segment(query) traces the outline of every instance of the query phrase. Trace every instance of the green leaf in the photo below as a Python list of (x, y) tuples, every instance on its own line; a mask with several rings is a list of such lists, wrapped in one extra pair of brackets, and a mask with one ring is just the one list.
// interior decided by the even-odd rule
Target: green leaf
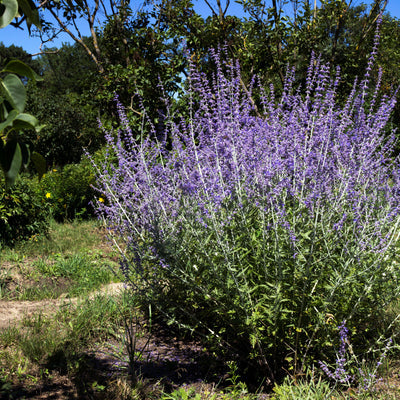
[(30, 114), (24, 113), (19, 113), (13, 124), (14, 129), (26, 129), (24, 128), (30, 129), (34, 128), (38, 133), (43, 126), (44, 125), (39, 125), (38, 121), (35, 117)]
[(7, 26), (11, 23), (13, 19), (17, 17), (18, 13), (18, 4), (16, 0), (1, 0), (0, 9), (1, 14), (0, 17), (0, 28), (3, 28)]
[(4, 172), (6, 181), (6, 189), (7, 189), (14, 184), (22, 165), (22, 155), (21, 148), (18, 142), (14, 139), (6, 143), (1, 152), (0, 157), (0, 162)]
[(26, 101), (26, 91), (24, 86), (21, 81), (16, 75), (12, 74), (7, 74), (3, 80), (0, 80), (0, 88), (5, 97), (16, 110), (22, 113), (24, 109)]
[(39, 180), (42, 178), (46, 171), (46, 162), (43, 156), (36, 152), (32, 152), (31, 156), (31, 160), (33, 163), (38, 173), (39, 179)]
[(12, 126), (14, 121), (18, 116), (19, 115), (18, 111), (14, 110), (12, 110), (8, 115), (6, 119), (6, 120), (1, 123), (0, 124), (0, 132), (3, 132), (7, 127)]
[(13, 73), (28, 77), (29, 78), (33, 80), (40, 81), (44, 79), (39, 75), (30, 67), (21, 61), (17, 60), (11, 60), (11, 61), (7, 63), (2, 72), (6, 72)]
[(18, 5), (21, 9), (23, 13), (27, 18), (27, 23), (29, 31), (30, 31), (30, 25), (33, 24), (38, 28), (41, 29), (40, 19), (39, 17), (39, 13), (35, 6), (35, 5), (32, 1), (28, 0), (18, 0)]

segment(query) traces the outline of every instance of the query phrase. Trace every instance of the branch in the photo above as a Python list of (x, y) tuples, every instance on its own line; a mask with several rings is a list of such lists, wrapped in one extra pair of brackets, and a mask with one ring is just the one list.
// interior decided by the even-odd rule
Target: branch
[(225, 17), (227, 11), (230, 4), (230, 0), (227, 0), (225, 9), (223, 13)]
[(217, 1), (218, 11), (218, 13), (221, 26), (222, 25), (224, 21), (224, 14), (225, 14), (223, 10), (222, 9), (221, 1), (219, 0), (215, 0)]
[(54, 11), (52, 8), (47, 8), (47, 9), (57, 21), (63, 30), (65, 32), (76, 42), (83, 46), (85, 50), (95, 63), (100, 73), (102, 74), (104, 73), (104, 69), (100, 62), (89, 48), (84, 42), (83, 40), (75, 36), (73, 32), (71, 32), (69, 28), (67, 26), (58, 16)]
[(50, 0), (45, 0), (37, 6), (38, 10), (40, 8), (43, 8), (49, 1)]
[(243, 89), (250, 100), (255, 110), (257, 117), (262, 118), (261, 114), (259, 112), (257, 105), (254, 100), (241, 77), (240, 78), (240, 83)]
[(116, 13), (116, 12), (114, 8), (114, 2), (113, 0), (109, 0), (110, 4), (110, 8), (111, 8), (112, 15), (115, 15)]
[[(96, 33), (94, 27), (95, 18), (99, 8), (99, 0), (95, 0), (95, 6), (94, 10), (92, 14), (90, 13), (90, 9), (86, 1), (86, 0), (85, 1), (87, 11), (88, 19), (88, 21), (87, 19), (89, 25), (93, 42), (94, 47), (97, 54), (97, 57), (99, 61), (101, 57), (101, 52), (99, 46)], [(105, 72), (103, 71), (105, 70), (101, 71), (99, 72)]]
[(204, 0), (207, 5), (211, 10), (213, 15), (216, 16), (217, 16), (217, 14), (214, 9), (208, 1), (209, 0)]
[(32, 57), (40, 55), (55, 54), (57, 54), (59, 51), (59, 49), (52, 51), (42, 51), (37, 53), (31, 54), (29, 55)]
[[(110, 15), (109, 15), (105, 5), (103, 1), (104, 0), (100, 0), (100, 3), (102, 7), (103, 12), (106, 18), (109, 19)], [(112, 1), (111, 2), (112, 4)]]

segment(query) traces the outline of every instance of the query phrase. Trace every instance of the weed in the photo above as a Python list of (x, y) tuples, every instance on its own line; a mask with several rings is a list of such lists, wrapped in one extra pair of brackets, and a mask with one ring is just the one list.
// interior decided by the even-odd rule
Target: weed
[(196, 391), (192, 388), (187, 389), (183, 388), (179, 388), (170, 394), (165, 394), (160, 398), (163, 400), (187, 400), (191, 399), (196, 400), (201, 400), (202, 398), (201, 394), (194, 392)]
[(292, 382), (289, 377), (286, 377), (284, 383), (281, 385), (275, 385), (273, 391), (274, 393), (271, 400), (320, 400), (335, 399), (339, 394), (331, 389), (328, 383), (320, 379), (316, 380), (312, 379), (308, 381), (299, 381), (295, 383)]
[(14, 344), (19, 340), (21, 335), (19, 329), (16, 328), (18, 327), (13, 326), (9, 326), (0, 331), (0, 342), (3, 347), (8, 347)]
[(12, 278), (11, 277), (11, 271), (9, 270), (5, 270), (1, 269), (0, 272), (0, 299), (1, 299), (7, 296), (8, 290), (8, 284)]

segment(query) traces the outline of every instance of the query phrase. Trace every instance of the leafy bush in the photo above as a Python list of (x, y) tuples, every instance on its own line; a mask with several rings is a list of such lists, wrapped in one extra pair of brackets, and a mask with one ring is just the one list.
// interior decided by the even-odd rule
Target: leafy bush
[(49, 209), (36, 192), (29, 181), (25, 179), (19, 179), (15, 185), (6, 191), (4, 181), (0, 180), (0, 243), (3, 245), (12, 245), (19, 241), (27, 239), (35, 235), (47, 233), (49, 220)]
[(379, 80), (374, 91), (369, 92), (369, 79), (376, 49), (373, 50), (364, 80), (357, 84), (343, 106), (337, 105), (336, 92), (340, 80), (339, 72), (331, 78), (330, 67), (314, 57), (309, 67), (305, 89), (293, 88), (294, 71), (289, 70), (281, 97), (275, 100), (273, 88), (261, 94), (262, 116), (257, 116), (252, 99), (242, 88), (239, 68), (235, 63), (221, 64), (219, 54), (211, 52), (218, 68), (212, 82), (192, 68), (190, 82), (190, 98), (199, 106), (189, 121), (171, 122), (164, 138), (156, 142), (145, 138), (139, 144), (126, 122), (115, 140), (110, 133), (106, 137), (120, 163), (112, 169), (99, 167), (98, 183), (107, 198), (107, 203), (98, 204), (100, 213), (126, 244), (121, 266), (128, 282), (138, 290), (143, 303), (151, 303), (170, 324), (174, 323), (208, 340), (220, 355), (235, 357), (240, 365), (274, 381), (284, 371), (300, 372), (320, 358), (335, 360), (332, 342), (336, 333), (335, 322), (345, 320), (353, 333), (354, 352), (366, 351), (380, 333), (378, 326), (383, 325), (382, 312), (399, 294), (399, 275), (392, 261), (399, 224), (399, 162), (390, 158), (394, 138), (381, 135), (395, 103), (395, 97), (379, 99)]
[(95, 214), (90, 202), (95, 199), (96, 191), (91, 187), (95, 182), (95, 176), (93, 168), (88, 160), (84, 160), (78, 164), (70, 164), (65, 166), (61, 169), (52, 169), (44, 176), (38, 188), (38, 190), (46, 200), (51, 209), (52, 215), (56, 221), (63, 221), (67, 219), (81, 218), (83, 219), (91, 217)]
[(28, 138), (34, 143), (36, 151), (45, 157), (46, 161), (51, 165), (55, 164), (63, 166), (65, 165), (79, 162), (84, 152), (84, 147), (94, 151), (101, 147), (103, 139), (101, 133), (96, 125), (98, 115), (87, 97), (81, 104), (79, 96), (73, 93), (63, 94), (58, 91), (52, 93), (49, 82), (44, 82), (43, 85), (39, 84), (30, 86), (28, 94), (29, 95), (27, 108), (29, 112), (33, 113), (44, 126), (39, 135), (35, 134), (31, 132)]

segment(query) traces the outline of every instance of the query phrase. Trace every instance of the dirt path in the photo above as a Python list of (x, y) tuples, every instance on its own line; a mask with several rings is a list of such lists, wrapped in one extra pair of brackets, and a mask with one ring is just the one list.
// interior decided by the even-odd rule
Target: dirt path
[[(39, 312), (48, 313), (58, 311), (59, 307), (65, 304), (76, 304), (79, 299), (78, 297), (72, 298), (66, 298), (61, 296), (60, 298), (52, 300), (30, 301), (10, 301), (0, 300), (0, 330), (6, 328), (11, 325), (15, 325), (21, 321), (25, 316), (29, 316)], [(111, 283), (113, 284), (106, 285), (102, 288), (91, 295), (92, 297), (98, 294), (116, 294), (123, 290), (123, 283)]]

